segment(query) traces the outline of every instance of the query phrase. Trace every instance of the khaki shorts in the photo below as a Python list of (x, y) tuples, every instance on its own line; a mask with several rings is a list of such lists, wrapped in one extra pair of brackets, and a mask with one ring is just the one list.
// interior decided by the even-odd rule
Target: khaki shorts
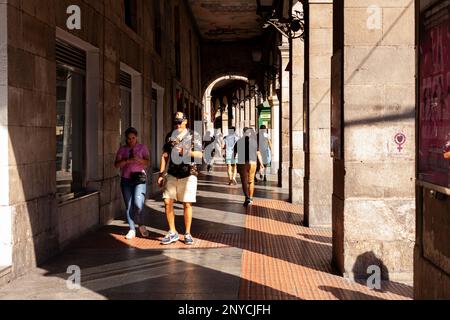
[(253, 183), (256, 174), (257, 168), (257, 164), (255, 163), (249, 163), (245, 164), (238, 164), (237, 166), (237, 170), (240, 175), (242, 180), (248, 183)]
[(163, 191), (163, 199), (170, 199), (184, 203), (196, 203), (197, 187), (198, 178), (192, 175), (186, 178), (182, 179), (178, 179), (171, 175), (166, 175)]

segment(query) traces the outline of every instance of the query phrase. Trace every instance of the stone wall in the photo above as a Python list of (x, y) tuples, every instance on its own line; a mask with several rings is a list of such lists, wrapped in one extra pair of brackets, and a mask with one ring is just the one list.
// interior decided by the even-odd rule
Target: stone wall
[[(7, 47), (5, 34), (0, 35), (1, 75), (8, 78), (0, 78), (0, 122), (2, 134), (7, 130), (9, 142), (8, 157), (0, 162), (0, 176), (5, 177), (5, 165), (9, 165), (6, 179), (1, 179), (2, 190), (10, 190), (6, 199), (2, 193), (1, 214), (2, 228), (7, 230), (8, 212), (11, 212), (12, 240), (12, 277), (17, 277), (56, 254), (66, 244), (97, 225), (107, 223), (116, 217), (122, 217), (122, 198), (120, 192), (118, 171), (113, 167), (114, 157), (120, 142), (119, 129), (119, 73), (122, 63), (135, 71), (142, 83), (142, 90), (138, 89), (133, 95), (136, 99), (136, 124), (140, 129), (140, 140), (151, 148), (151, 111), (152, 86), (154, 82), (165, 89), (164, 106), (164, 134), (171, 130), (171, 120), (174, 89), (177, 85), (187, 92), (190, 99), (200, 101), (199, 38), (184, 1), (161, 1), (161, 13), (154, 13), (151, 1), (138, 0), (138, 27), (136, 33), (125, 25), (123, 1), (51, 0), (45, 1), (33, 0), (1, 1), (1, 24), (8, 23), (8, 28), (1, 28), (1, 32), (7, 29)], [(87, 191), (93, 196), (73, 201), (69, 204), (58, 205), (56, 201), (55, 155), (56, 151), (55, 129), (56, 123), (56, 62), (55, 53), (56, 39), (61, 36), (88, 51), (87, 121)], [(173, 9), (176, 4), (180, 7), (182, 49), (181, 78), (175, 80), (174, 28)], [(68, 16), (66, 12), (69, 5), (78, 5), (81, 10), (81, 30), (68, 30), (66, 24)], [(154, 49), (154, 14), (162, 15), (162, 45), (161, 56)], [(0, 134), (1, 146), (5, 145), (5, 137)], [(193, 68), (193, 81), (189, 74)], [(190, 32), (192, 42), (189, 47)]]

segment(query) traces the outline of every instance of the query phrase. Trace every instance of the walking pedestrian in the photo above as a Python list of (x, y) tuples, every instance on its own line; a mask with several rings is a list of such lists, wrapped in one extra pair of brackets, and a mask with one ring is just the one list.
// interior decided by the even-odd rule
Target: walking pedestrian
[(183, 203), (185, 228), (184, 241), (185, 245), (192, 245), (194, 242), (191, 232), (193, 210), (192, 205), (196, 200), (198, 178), (198, 163), (203, 158), (201, 138), (198, 134), (187, 128), (188, 121), (183, 112), (177, 112), (174, 118), (174, 125), (175, 129), (167, 135), (161, 159), (161, 163), (158, 184), (163, 190), (163, 195), (167, 219), (170, 230), (168, 234), (162, 239), (161, 244), (166, 245), (179, 241), (179, 236), (175, 225), (174, 202), (178, 201)]
[(211, 134), (211, 130), (207, 130), (207, 131), (203, 139), (203, 151), (204, 149), (206, 154), (204, 158), (207, 165), (207, 172), (212, 172), (215, 154), (215, 136)]
[(236, 142), (234, 149), (234, 154), (238, 156), (237, 169), (241, 178), (243, 191), (245, 198), (244, 206), (246, 207), (253, 204), (253, 200), (255, 185), (255, 176), (257, 168), (257, 161), (259, 160), (261, 164), (261, 171), (264, 167), (258, 145), (256, 135), (254, 129), (250, 128), (244, 128), (244, 136)]
[(148, 237), (148, 232), (146, 228), (143, 224), (143, 218), (142, 216), (146, 194), (147, 175), (145, 170), (149, 166), (150, 160), (148, 147), (143, 144), (138, 144), (138, 134), (137, 130), (133, 128), (128, 128), (125, 133), (126, 141), (126, 145), (120, 147), (116, 155), (115, 163), (115, 167), (121, 170), (121, 189), (125, 205), (125, 215), (130, 229), (125, 239), (131, 240), (136, 237), (136, 223), (140, 224), (139, 228), (140, 234), (144, 237)]
[(236, 144), (240, 137), (237, 135), (235, 127), (229, 127), (229, 133), (224, 139), (224, 144), (226, 160), (228, 179), (229, 177), (229, 185), (237, 185), (237, 179), (236, 181), (237, 171), (237, 159), (234, 153), (234, 148)]
[(220, 130), (216, 130), (215, 135), (214, 147), (215, 153), (214, 159), (223, 160), (222, 150), (224, 145), (224, 138), (222, 133)]
[(259, 137), (259, 148), (261, 152), (261, 157), (263, 162), (264, 168), (260, 173), (260, 178), (265, 182), (267, 182), (267, 170), (271, 165), (272, 159), (271, 155), (272, 149), (272, 145), (266, 125), (262, 125), (260, 128)]
[(444, 144), (443, 153), (444, 159), (450, 159), (450, 132), (447, 136), (448, 139), (445, 145)]

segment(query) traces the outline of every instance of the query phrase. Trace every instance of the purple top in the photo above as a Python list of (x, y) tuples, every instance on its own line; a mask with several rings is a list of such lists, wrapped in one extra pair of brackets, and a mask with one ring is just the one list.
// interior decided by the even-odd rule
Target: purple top
[[(149, 159), (149, 150), (144, 144), (138, 144), (132, 149), (126, 145), (121, 147), (118, 151), (116, 156), (116, 160), (119, 161), (129, 159), (134, 153), (134, 158), (141, 159)], [(140, 172), (145, 171), (145, 167), (141, 165), (136, 163), (137, 164), (129, 164), (124, 166), (121, 170), (121, 177), (130, 179), (131, 173), (136, 172)]]

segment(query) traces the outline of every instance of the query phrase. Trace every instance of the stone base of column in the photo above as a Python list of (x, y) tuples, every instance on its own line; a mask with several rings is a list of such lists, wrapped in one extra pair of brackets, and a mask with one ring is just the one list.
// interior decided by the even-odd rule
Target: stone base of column
[[(380, 267), (381, 279), (404, 283), (413, 283), (413, 261), (414, 237), (410, 229), (415, 227), (415, 223), (408, 218), (413, 216), (410, 212), (415, 210), (415, 199), (392, 199), (376, 200), (364, 198), (346, 199), (343, 207), (343, 220), (333, 234), (334, 255), (333, 262), (338, 265), (341, 273), (347, 278), (354, 280), (366, 280), (374, 273), (368, 269), (373, 266)], [(392, 219), (398, 220), (393, 223)]]
[(288, 190), (290, 181), (289, 178), (290, 177), (289, 172), (290, 168), (288, 163), (285, 162), (281, 164), (281, 167), (279, 171), (279, 180), (281, 183), (280, 187)]
[(290, 197), (289, 196), (290, 200), (291, 203), (300, 205), (304, 204), (304, 177), (305, 173), (304, 169), (291, 168), (289, 169), (290, 187), (290, 193), (289, 191)]
[(331, 228), (332, 224), (332, 210), (331, 191), (327, 190), (331, 187), (320, 181), (314, 180), (308, 180), (308, 187), (308, 207), (305, 211), (305, 221), (307, 227), (324, 228)]
[(277, 162), (272, 162), (270, 169), (270, 174), (277, 175), (279, 171), (280, 167), (279, 168), (279, 163)]

